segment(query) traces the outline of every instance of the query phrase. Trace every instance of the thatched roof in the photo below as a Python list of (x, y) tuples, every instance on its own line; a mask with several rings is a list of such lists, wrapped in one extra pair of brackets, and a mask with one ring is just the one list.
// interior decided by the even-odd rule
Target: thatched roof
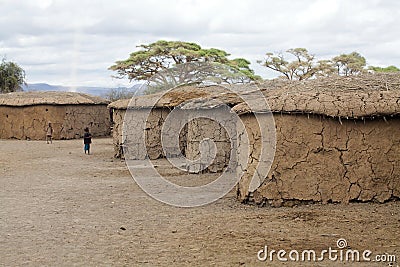
[(44, 105), (44, 104), (51, 105), (88, 105), (103, 104), (107, 104), (110, 102), (102, 98), (86, 94), (73, 92), (63, 92), (49, 91), (45, 92), (33, 91), (28, 92), (17, 92), (4, 94), (0, 94), (0, 106), (21, 106)]
[[(258, 87), (266, 98), (271, 111), (277, 113), (303, 113), (318, 114), (336, 117), (346, 117), (353, 118), (395, 115), (400, 115), (400, 73), (392, 73), (388, 74), (366, 74), (348, 77), (332, 77), (303, 81), (290, 81), (279, 79), (262, 82)], [(224, 87), (218, 86), (197, 87), (191, 86), (177, 88), (163, 96), (154, 107), (175, 107), (186, 101), (184, 109), (209, 108), (215, 107), (216, 101), (209, 102), (206, 100), (216, 100), (231, 105), (234, 111), (240, 114), (255, 112), (267, 112), (262, 100), (258, 101), (260, 95), (253, 92), (254, 86), (244, 85), (240, 86), (235, 85), (233, 89), (239, 94), (227, 91)], [(132, 108), (148, 108), (160, 98), (163, 93), (137, 97), (132, 100), (122, 100), (111, 103), (110, 107), (118, 109), (126, 109), (129, 103)], [(245, 94), (247, 98), (253, 98), (257, 100), (251, 110), (241, 99)]]
[(128, 105), (131, 108), (144, 108), (161, 107), (172, 108), (177, 106), (184, 102), (189, 101), (193, 99), (208, 99), (212, 97), (220, 96), (226, 92), (225, 88), (218, 86), (184, 86), (175, 88), (167, 92), (163, 92), (149, 95), (139, 96), (134, 97), (131, 99), (126, 99), (120, 100), (113, 102), (109, 105), (110, 108), (121, 109), (127, 109)]
[[(308, 113), (325, 115), (335, 117), (345, 117), (354, 118), (380, 116), (395, 115), (400, 115), (400, 73), (392, 73), (388, 74), (369, 74), (347, 77), (331, 77), (305, 81), (301, 82), (279, 81), (274, 82), (270, 81), (260, 85), (260, 87), (267, 99), (270, 108), (272, 112), (292, 113)], [(251, 111), (244, 102), (235, 106), (234, 111), (238, 113), (259, 112), (266, 111), (260, 100), (260, 105), (254, 107)]]

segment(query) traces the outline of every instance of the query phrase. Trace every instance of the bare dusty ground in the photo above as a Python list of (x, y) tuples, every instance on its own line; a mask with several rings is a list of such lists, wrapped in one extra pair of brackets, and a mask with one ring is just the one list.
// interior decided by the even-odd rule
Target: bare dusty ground
[(394, 266), (400, 265), (400, 202), (390, 202), (385, 204), (355, 203), (347, 205), (310, 205), (276, 208), (249, 206), (238, 203), (233, 192), (213, 204), (197, 208), (176, 208), (161, 203), (149, 197), (135, 183), (123, 162), (112, 158), (113, 152), (112, 139), (94, 139), (92, 156), (84, 155), (81, 140), (55, 141), (51, 146), (42, 141), (24, 141), (0, 140), (0, 266), (135, 266), (139, 265), (152, 266), (240, 266), (392, 266), (387, 263), (329, 261), (326, 256), (323, 262), (280, 262), (275, 255), (273, 261), (259, 262), (256, 253), (266, 245), (270, 249), (299, 250), (311, 249), (319, 252), (330, 247), (336, 249), (336, 241), (340, 238), (346, 239), (350, 249), (373, 251), (371, 258), (379, 254), (398, 256)]

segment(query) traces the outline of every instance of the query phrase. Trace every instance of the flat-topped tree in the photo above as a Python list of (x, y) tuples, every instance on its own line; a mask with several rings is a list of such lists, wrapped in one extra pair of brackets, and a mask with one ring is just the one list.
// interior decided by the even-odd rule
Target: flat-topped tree
[(366, 63), (366, 59), (360, 54), (357, 52), (353, 52), (349, 54), (342, 54), (333, 58), (332, 61), (335, 65), (337, 69), (337, 73), (344, 76), (355, 75), (361, 73), (366, 70), (365, 69)]
[(315, 56), (311, 54), (304, 48), (293, 48), (285, 51), (293, 57), (292, 61), (287, 60), (282, 53), (275, 54), (270, 52), (266, 53), (266, 57), (264, 60), (260, 60), (257, 62), (268, 68), (283, 74), (284, 77), (290, 80), (304, 80), (312, 77), (317, 71), (315, 60)]
[(318, 60), (304, 48), (293, 48), (286, 51), (291, 61), (289, 60), (287, 56), (282, 53), (274, 53), (268, 52), (265, 59), (257, 61), (257, 62), (266, 67), (282, 74), (285, 79), (292, 80), (306, 80), (311, 78), (331, 76), (332, 75), (339, 75), (343, 76), (356, 75), (365, 72), (366, 60), (363, 56), (356, 52), (353, 52), (349, 54), (342, 54), (331, 59)]
[[(246, 77), (250, 80), (255, 80), (260, 79), (250, 67), (250, 62), (244, 58), (228, 59), (229, 54), (226, 51), (214, 48), (204, 49), (199, 45), (194, 43), (179, 41), (168, 41), (160, 40), (150, 44), (139, 45), (140, 50), (130, 54), (129, 59), (118, 61), (109, 68), (117, 73), (116, 78), (128, 78), (130, 81), (135, 80), (142, 80), (157, 79), (156, 74), (185, 63), (193, 63), (193, 66), (199, 65), (197, 71), (199, 75), (193, 75), (193, 70), (186, 76), (178, 77), (176, 83), (179, 84), (189, 82), (197, 82), (192, 80), (193, 76), (202, 77), (215, 73), (209, 73), (210, 69), (205, 70), (200, 63), (211, 63), (220, 64), (228, 67)], [(236, 77), (232, 73), (219, 71), (215, 75), (220, 76), (222, 81), (234, 80), (236, 83)]]

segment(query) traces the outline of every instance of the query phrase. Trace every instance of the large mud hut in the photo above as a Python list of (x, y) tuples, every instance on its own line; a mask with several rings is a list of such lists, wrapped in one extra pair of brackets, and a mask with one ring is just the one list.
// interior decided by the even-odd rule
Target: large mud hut
[(233, 108), (241, 117), (250, 133), (251, 156), (254, 160), (249, 165), (238, 187), (238, 196), (241, 201), (253, 201), (258, 204), (270, 204), (275, 206), (298, 201), (326, 203), (330, 202), (371, 201), (381, 202), (400, 198), (400, 74), (371, 74), (358, 76), (329, 78), (298, 82), (267, 83), (261, 86), (274, 115), (276, 134), (276, 150), (274, 160), (267, 177), (258, 177), (263, 183), (259, 187), (249, 190), (256, 164), (264, 159), (260, 158), (259, 142), (260, 134), (258, 128), (254, 126), (256, 122), (254, 113), (263, 112), (262, 108), (250, 111), (244, 102)]
[[(143, 149), (138, 158), (148, 157), (154, 159), (162, 157), (163, 153), (160, 140), (161, 126), (171, 110), (186, 101), (200, 97), (204, 99), (218, 99), (232, 107), (244, 123), (250, 140), (243, 142), (240, 132), (236, 141), (239, 146), (245, 144), (250, 148), (249, 162), (239, 167), (245, 170), (237, 188), (239, 201), (278, 206), (286, 203), (309, 202), (327, 203), (331, 202), (370, 201), (382, 202), (400, 198), (400, 74), (371, 74), (348, 77), (334, 77), (298, 82), (276, 80), (263, 83), (259, 87), (267, 99), (275, 122), (276, 134), (276, 152), (271, 168), (266, 176), (258, 177), (257, 164), (270, 159), (260, 158), (260, 126), (256, 125), (255, 114), (262, 116), (272, 116), (261, 106), (250, 109), (238, 95), (217, 90), (218, 86), (201, 88), (184, 87), (158, 102), (152, 112), (151, 127), (144, 128), (147, 134), (146, 145), (148, 152)], [(224, 134), (218, 137), (213, 133), (222, 133), (221, 127), (209, 121), (200, 121), (192, 120), (180, 135), (182, 142), (181, 146), (187, 158), (195, 158), (198, 154), (198, 143), (203, 138), (213, 138), (217, 143), (224, 144), (218, 147), (216, 161), (208, 167), (210, 171), (222, 171), (227, 165), (229, 151), (232, 147)], [(114, 144), (117, 157), (121, 155), (123, 118), (129, 101), (119, 101), (110, 105), (114, 110), (114, 119), (116, 123), (114, 134)], [(134, 98), (135, 113), (150, 108), (146, 101), (155, 96), (146, 96)], [(252, 94), (244, 88), (243, 94)], [(187, 106), (190, 112), (190, 102)], [(258, 181), (254, 182), (253, 177)]]
[(48, 122), (52, 123), (53, 131), (53, 139), (72, 139), (82, 137), (85, 127), (89, 127), (91, 132), (95, 136), (106, 136), (110, 134), (110, 115), (107, 106), (109, 102), (99, 97), (73, 92), (14, 92), (16, 93), (0, 94), (0, 139), (7, 139), (13, 138), (18, 139), (22, 139), (41, 140), (45, 139), (46, 129)]

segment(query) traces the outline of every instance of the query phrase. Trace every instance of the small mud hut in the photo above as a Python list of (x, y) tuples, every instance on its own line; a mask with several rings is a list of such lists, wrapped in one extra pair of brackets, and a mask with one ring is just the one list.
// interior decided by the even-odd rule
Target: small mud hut
[(13, 138), (18, 139), (22, 139), (41, 140), (45, 139), (46, 129), (48, 122), (52, 122), (53, 132), (53, 139), (71, 139), (83, 137), (84, 128), (89, 127), (93, 136), (106, 136), (110, 134), (110, 115), (107, 106), (109, 102), (99, 97), (91, 96), (86, 94), (70, 92), (14, 92), (16, 93), (0, 94), (0, 139), (7, 139)]
[[(132, 148), (129, 154), (132, 159), (157, 159), (165, 156), (161, 142), (161, 130), (166, 119), (170, 112), (182, 104), (193, 99), (205, 99), (225, 92), (224, 88), (217, 86), (198, 87), (186, 86), (185, 87), (177, 88), (165, 94), (161, 93), (135, 97), (131, 99), (118, 100), (110, 104), (109, 107), (113, 113), (113, 140), (115, 157), (124, 157), (123, 153), (124, 149)], [(197, 157), (199, 138), (215, 138), (224, 143), (225, 137), (220, 133), (216, 133), (214, 129), (219, 129), (217, 125), (212, 121), (206, 118), (200, 118), (193, 120), (188, 120), (191, 110), (182, 110), (183, 120), (188, 121), (180, 133), (180, 152), (189, 158), (193, 159)], [(135, 144), (127, 144), (123, 138), (123, 132), (124, 118), (131, 129), (129, 131), (135, 131), (135, 135), (145, 131), (145, 137), (146, 147), (141, 147), (139, 143)], [(134, 115), (125, 116), (128, 112), (133, 112)], [(218, 150), (225, 154), (226, 149)], [(217, 162), (222, 162), (227, 161), (222, 159)], [(220, 170), (214, 168), (213, 171)], [(145, 114), (149, 114), (148, 118)], [(217, 134), (221, 136), (216, 137)]]

